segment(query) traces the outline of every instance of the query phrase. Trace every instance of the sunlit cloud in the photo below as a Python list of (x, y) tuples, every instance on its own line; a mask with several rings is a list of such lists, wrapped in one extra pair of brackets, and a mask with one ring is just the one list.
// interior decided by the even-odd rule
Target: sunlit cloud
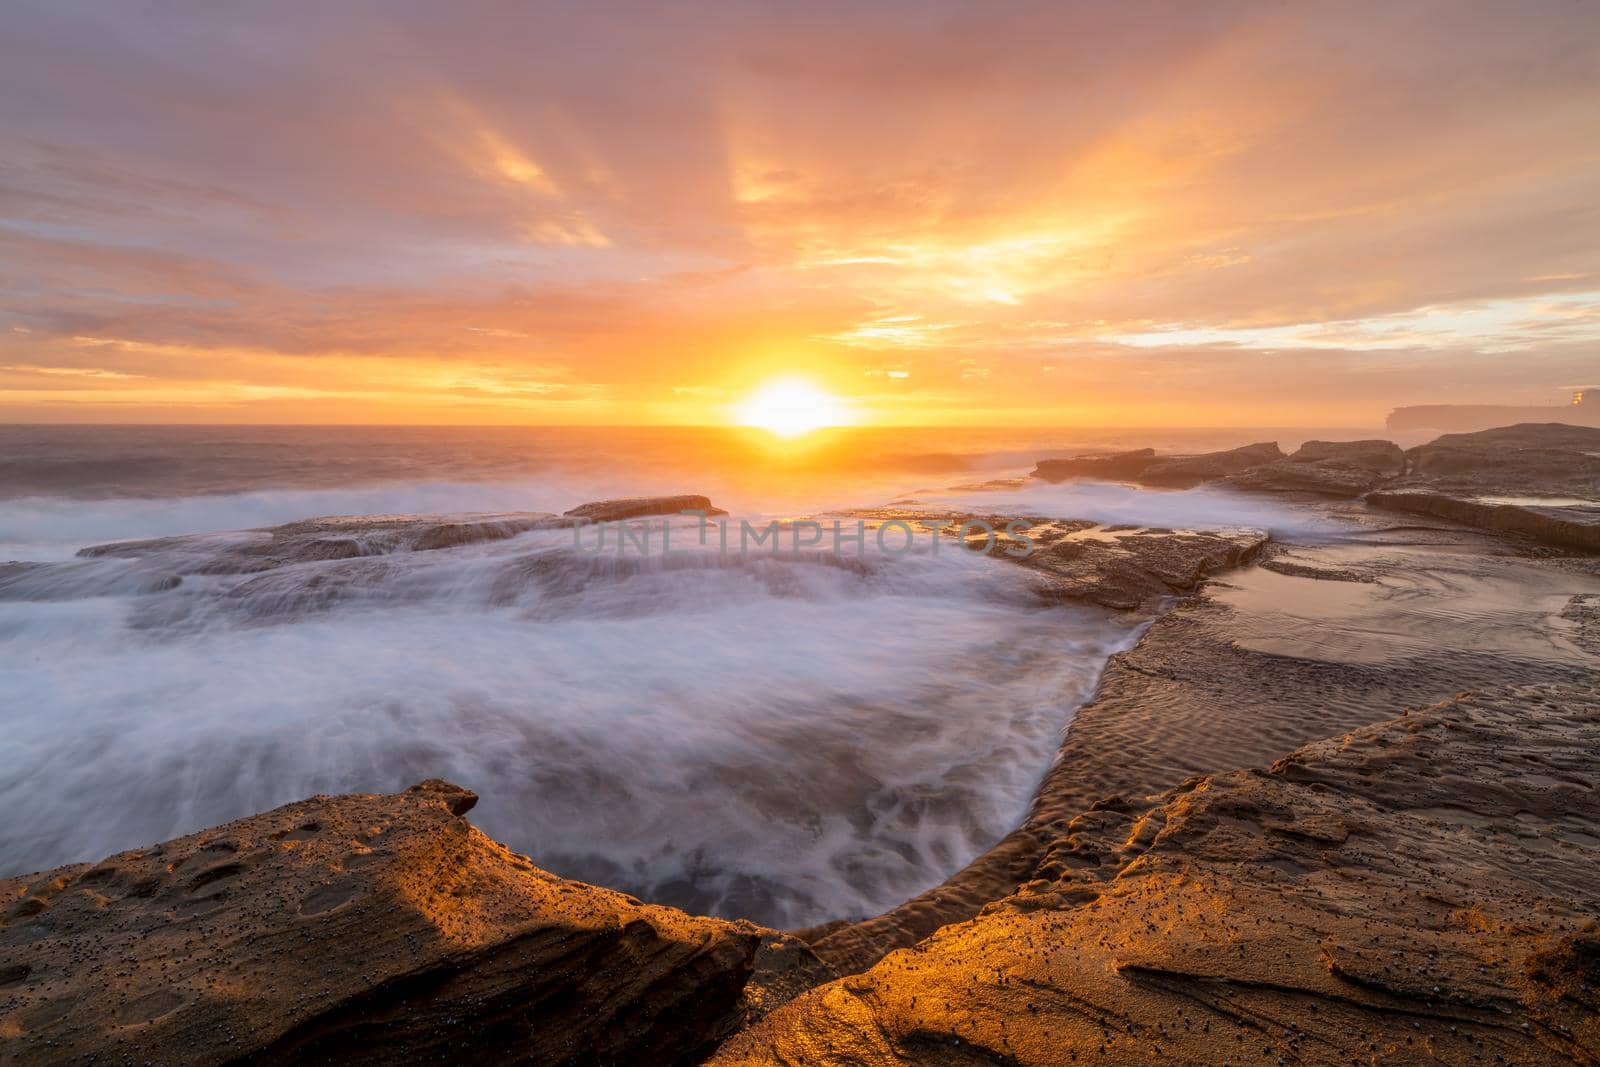
[(1470, 343), (1486, 353), (1520, 351), (1548, 342), (1580, 343), (1600, 341), (1600, 291), (1432, 307), (1371, 318), (1256, 328), (1203, 327), (1172, 324), (1145, 331), (1107, 336), (1104, 340), (1139, 347), (1235, 345), (1254, 349), (1367, 350), (1434, 348), (1454, 349)]
[(1372, 426), (1396, 403), (1501, 399), (1511, 381), (1535, 396), (1584, 377), (1599, 336), (1600, 159), (1589, 146), (1600, 97), (1591, 59), (1600, 8), (1575, 3), (1540, 13), (1468, 0), (1412, 8), (1285, 5), (1106, 5), (925, 5), (711, 5), (700, 18), (640, 6), (627, 21), (581, 5), (537, 6), (515, 18), (469, 21), (443, 10), (352, 4), (278, 12), (240, 28), (115, 6), (33, 5), (9, 14), (0, 49), (0, 97), (12, 102), (0, 141), (0, 418), (97, 418), (112, 406), (132, 417), (339, 421), (710, 421), (772, 374), (803, 371), (880, 421), (1307, 421)]

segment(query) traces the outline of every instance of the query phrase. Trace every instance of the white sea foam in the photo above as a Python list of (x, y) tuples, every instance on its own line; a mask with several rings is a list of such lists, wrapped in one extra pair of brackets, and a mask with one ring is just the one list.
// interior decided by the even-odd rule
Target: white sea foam
[[(440, 551), (291, 564), (257, 575), (198, 575), (196, 557), (238, 543), (230, 538), (129, 560), (80, 561), (20, 573), (0, 603), (0, 689), (8, 698), (0, 749), (0, 800), (14, 816), (0, 825), (5, 872), (35, 869), (152, 842), (318, 792), (397, 790), (428, 776), (443, 776), (480, 791), (479, 825), (553, 869), (692, 907), (790, 925), (878, 911), (939, 882), (1005, 833), (1020, 818), (1074, 708), (1088, 697), (1109, 653), (1133, 640), (1134, 625), (1091, 609), (1040, 607), (1023, 570), (956, 552), (895, 558), (723, 556), (707, 551), (668, 559), (577, 555), (565, 530)], [(85, 536), (104, 517), (92, 517), (53, 535), (59, 543)], [(190, 511), (137, 530), (165, 534), (200, 514)], [(160, 575), (184, 570), (181, 586), (163, 590)], [(524, 503), (479, 496), (475, 508)]]
[(168, 498), (74, 499), (47, 495), (0, 501), (0, 559), (63, 559), (87, 544), (203, 532), (236, 530), (272, 526), (312, 516), (445, 513), (480, 511), (560, 511), (586, 499), (637, 492), (627, 479), (588, 489), (546, 477), (536, 481), (430, 482), (320, 489), (277, 489)]
[(1316, 534), (1334, 532), (1342, 527), (1312, 508), (1288, 504), (1268, 497), (1248, 495), (1206, 486), (1183, 490), (1159, 490), (1090, 479), (1073, 479), (1055, 484), (1031, 478), (1015, 488), (983, 491), (965, 490), (917, 494), (917, 499), (929, 504), (1041, 517), (1089, 519), (1105, 523), (1189, 529), (1253, 528), (1280, 534)]

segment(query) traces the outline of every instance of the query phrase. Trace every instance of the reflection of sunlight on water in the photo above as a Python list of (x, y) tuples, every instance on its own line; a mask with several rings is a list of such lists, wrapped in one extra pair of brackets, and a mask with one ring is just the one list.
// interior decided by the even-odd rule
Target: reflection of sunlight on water
[(1529, 661), (1567, 667), (1592, 665), (1592, 659), (1574, 649), (1559, 618), (1575, 592), (1600, 593), (1600, 579), (1513, 559), (1499, 559), (1486, 568), (1481, 555), (1437, 547), (1387, 544), (1300, 546), (1276, 558), (1282, 563), (1345, 574), (1346, 580), (1329, 580), (1254, 567), (1232, 573), (1211, 589), (1214, 599), (1239, 611), (1235, 624), (1240, 646), (1294, 658), (1342, 663), (1393, 664), (1441, 649), (1486, 656), (1513, 656)]
[(1096, 520), (1103, 523), (1190, 529), (1255, 528), (1279, 534), (1328, 535), (1348, 528), (1315, 509), (1204, 486), (1185, 490), (1161, 490), (1087, 479), (1057, 483), (1029, 480), (1013, 488), (918, 494), (917, 499), (929, 504), (1052, 518)]
[(1481, 496), (1475, 498), (1477, 502), (1490, 505), (1504, 505), (1528, 507), (1600, 507), (1600, 500), (1569, 497), (1507, 496)]

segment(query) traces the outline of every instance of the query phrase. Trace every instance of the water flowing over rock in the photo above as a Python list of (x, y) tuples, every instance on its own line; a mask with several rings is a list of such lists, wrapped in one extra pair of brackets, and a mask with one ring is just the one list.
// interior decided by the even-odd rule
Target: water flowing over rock
[(507, 513), (448, 516), (344, 516), (304, 520), (274, 527), (225, 535), (201, 534), (111, 543), (80, 549), (78, 556), (84, 559), (160, 557), (173, 560), (182, 573), (219, 575), (257, 573), (297, 563), (341, 560), (411, 551), (422, 552), (506, 539), (531, 531), (567, 525), (559, 517), (546, 513)]
[(1590, 831), (1600, 815), (1600, 704), (1589, 687), (1530, 686), (1496, 697), (1467, 697), (1300, 749), (1268, 768), (1195, 778), (1157, 797), (1108, 799), (1066, 824), (1031, 881), (1013, 895), (866, 970), (802, 995), (723, 1045), (713, 1064), (1058, 1064), (1069, 1062), (1594, 1062), (1600, 1055), (1600, 881), (1600, 841)]
[(317, 1062), (675, 1063), (702, 1052), (743, 1017), (742, 995), (764, 932), (748, 924), (700, 918), (548, 874), (482, 834), (461, 817), (477, 801), (474, 793), (433, 779), (400, 794), (316, 797), (159, 845), (0, 883), (0, 1059), (31, 1064), (138, 1061), (177, 1064)]

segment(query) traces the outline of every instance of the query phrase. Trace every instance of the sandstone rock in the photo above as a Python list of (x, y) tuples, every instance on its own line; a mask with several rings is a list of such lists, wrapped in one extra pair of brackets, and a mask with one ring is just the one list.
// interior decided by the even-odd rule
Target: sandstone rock
[(1430, 516), (1492, 531), (1527, 538), (1542, 544), (1600, 553), (1600, 505), (1545, 507), (1534, 504), (1506, 504), (1490, 502), (1439, 492), (1412, 490), (1373, 492), (1367, 496), (1367, 504), (1386, 509)]
[(1135, 478), (1156, 460), (1156, 452), (1152, 447), (1140, 450), (1093, 456), (1040, 460), (1030, 476), (1052, 482), (1058, 482), (1077, 477), (1117, 480)]
[(1158, 460), (1147, 467), (1140, 473), (1138, 480), (1146, 484), (1178, 488), (1190, 487), (1284, 458), (1276, 443), (1269, 442), (1250, 445), (1235, 449), (1190, 456)]
[(566, 518), (585, 519), (595, 522), (619, 521), (641, 517), (663, 515), (672, 516), (684, 511), (704, 511), (708, 516), (727, 514), (724, 510), (714, 507), (707, 497), (698, 495), (681, 495), (657, 497), (627, 498), (588, 503), (564, 512)]
[(1367, 496), (1368, 505), (1439, 518), (1566, 549), (1600, 551), (1600, 428), (1552, 424), (1524, 424), (1473, 433), (1451, 434), (1409, 451), (1407, 476)]
[(1367, 470), (1386, 475), (1399, 475), (1405, 468), (1405, 454), (1396, 443), (1385, 440), (1362, 440), (1346, 442), (1309, 441), (1289, 457), (1290, 461), (1300, 464), (1328, 465)]
[(1245, 471), (1222, 480), (1218, 483), (1230, 489), (1255, 492), (1298, 492), (1340, 497), (1356, 497), (1384, 484), (1390, 478), (1367, 469), (1284, 460)]
[(870, 530), (890, 521), (905, 522), (919, 529), (939, 529), (946, 535), (957, 535), (966, 523), (979, 523), (996, 533), (991, 543), (986, 533), (968, 527), (969, 549), (977, 551), (987, 544), (990, 553), (1036, 572), (1042, 579), (1041, 592), (1048, 600), (1081, 600), (1120, 610), (1149, 608), (1165, 597), (1194, 591), (1206, 577), (1249, 562), (1269, 541), (1268, 533), (1258, 530), (1190, 531), (1128, 526), (1108, 526), (1088, 520), (1024, 519), (1014, 515), (951, 514), (908, 505), (856, 510), (847, 514), (865, 519)]
[(1600, 906), (1600, 839), (1589, 832), (1600, 815), (1600, 701), (1589, 687), (1532, 686), (1498, 697), (1469, 697), (1305, 747), (1265, 769), (1200, 777), (1146, 801), (1112, 799), (1068, 822), (1031, 882), (1006, 899), (861, 973), (805, 993), (722, 1045), (712, 1063), (986, 1064), (1303, 1062), (1594, 1062), (1600, 1053), (1594, 913)]
[(1600, 489), (1600, 428), (1553, 424), (1522, 424), (1478, 432), (1445, 435), (1408, 453), (1410, 479), (1427, 481), (1433, 488), (1474, 491), (1500, 490), (1523, 493)]
[[(1194, 591), (1206, 577), (1247, 563), (1270, 541), (1266, 532), (1257, 530), (1211, 531), (1179, 531), (1141, 528), (1118, 530), (1097, 526), (1056, 539), (1041, 540), (1035, 551), (1016, 562), (1048, 578), (1047, 592), (1051, 597), (1083, 600), (1123, 610), (1152, 607), (1161, 598)], [(1053, 524), (1042, 523), (1029, 531), (1030, 535)]]
[(0, 1054), (9, 1063), (144, 1062), (174, 1064), (317, 1062), (675, 1063), (697, 1055), (736, 1024), (762, 932), (754, 927), (687, 915), (548, 874), (491, 840), (461, 818), (477, 799), (467, 790), (433, 779), (401, 794), (317, 797), (147, 849), (0, 882)]
[(1351, 442), (1307, 442), (1290, 457), (1249, 469), (1223, 479), (1220, 483), (1230, 488), (1248, 491), (1284, 492), (1307, 492), (1333, 496), (1354, 497), (1378, 487), (1400, 475), (1405, 467), (1405, 454), (1393, 442), (1372, 440)]

